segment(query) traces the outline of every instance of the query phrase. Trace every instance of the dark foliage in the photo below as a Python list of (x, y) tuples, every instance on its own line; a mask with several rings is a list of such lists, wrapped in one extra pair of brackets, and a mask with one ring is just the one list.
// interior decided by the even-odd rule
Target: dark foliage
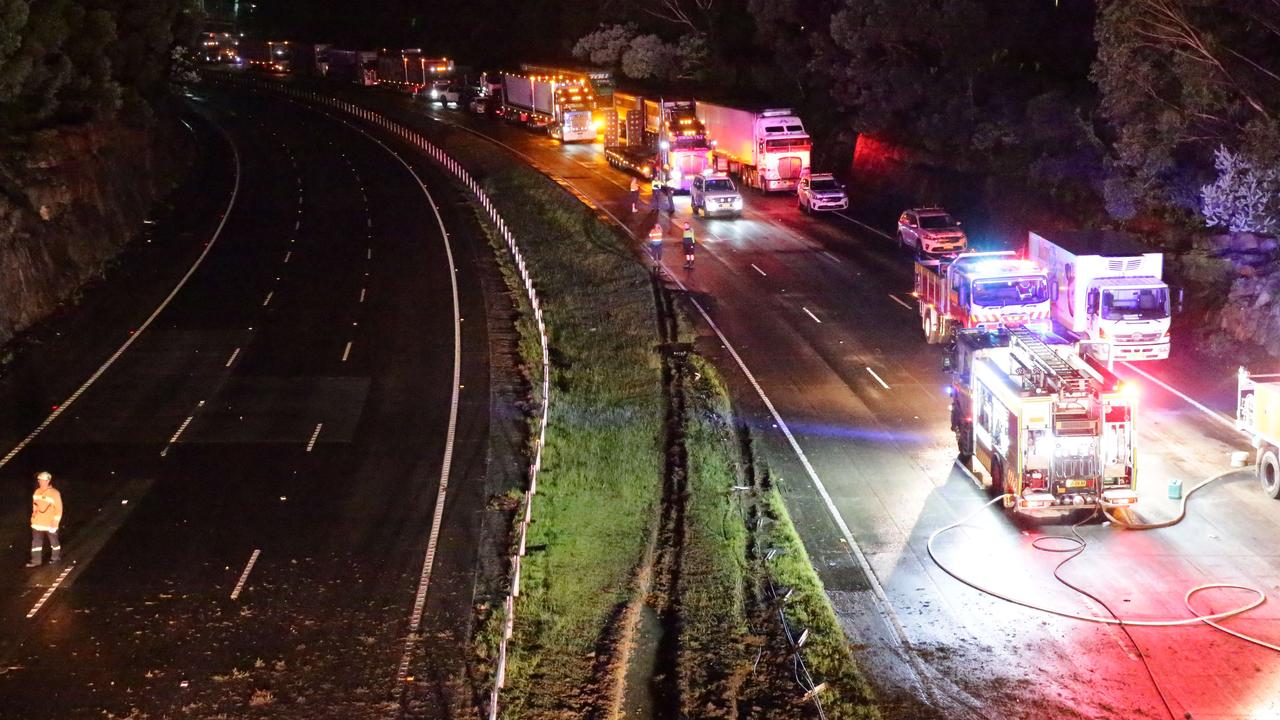
[(73, 123), (112, 115), (123, 107), (135, 106), (162, 91), (167, 80), (171, 48), (176, 44), (191, 44), (199, 24), (195, 4), (189, 0), (0, 0), (0, 131), (10, 133), (26, 131), (61, 123)]

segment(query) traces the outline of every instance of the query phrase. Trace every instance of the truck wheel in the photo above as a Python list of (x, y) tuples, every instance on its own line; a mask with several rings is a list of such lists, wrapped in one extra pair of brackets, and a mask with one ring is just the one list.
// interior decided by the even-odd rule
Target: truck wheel
[(1262, 490), (1270, 497), (1274, 499), (1280, 499), (1280, 458), (1278, 458), (1276, 448), (1272, 446), (1266, 446), (1259, 458), (1257, 473)]
[(928, 309), (923, 309), (921, 313), (921, 324), (922, 330), (926, 338), (927, 343), (934, 344), (933, 340), (932, 319), (932, 311)]
[(993, 498), (1005, 494), (1003, 464), (1001, 460), (997, 458), (993, 460), (991, 469), (992, 479), (992, 483), (990, 489), (990, 493)]

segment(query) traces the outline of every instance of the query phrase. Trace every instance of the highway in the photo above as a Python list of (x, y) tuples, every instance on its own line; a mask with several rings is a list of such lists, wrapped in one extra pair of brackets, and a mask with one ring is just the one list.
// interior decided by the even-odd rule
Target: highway
[[(957, 464), (939, 348), (925, 344), (911, 295), (911, 257), (894, 246), (882, 222), (851, 212), (813, 219), (798, 212), (793, 196), (748, 194), (742, 219), (692, 219), (687, 197), (678, 199), (677, 222), (691, 221), (703, 242), (694, 271), (680, 268), (677, 224), (648, 207), (632, 215), (626, 195), (627, 177), (607, 166), (598, 145), (567, 145), (499, 121), (380, 94), (368, 100), (413, 117), (447, 148), (450, 133), (475, 132), (504, 145), (595, 203), (638, 239), (658, 220), (668, 233), (663, 281), (690, 297), (703, 339), (699, 347), (725, 370), (746, 420), (755, 427), (774, 481), (779, 483), (863, 667), (891, 706), (890, 716), (906, 718), (1268, 718), (1280, 716), (1280, 653), (1238, 640), (1198, 622), (1178, 627), (1119, 627), (1057, 616), (1005, 602), (948, 576), (929, 558), (925, 543), (936, 530), (973, 514), (968, 524), (937, 539), (938, 555), (961, 577), (992, 590), (1069, 614), (1110, 618), (1108, 610), (1055, 580), (1052, 571), (1064, 555), (1032, 548), (1036, 538), (1072, 533), (1063, 522), (1013, 522), (998, 509), (982, 508), (989, 498)], [(1061, 573), (1103, 601), (1117, 617), (1143, 621), (1191, 618), (1183, 597), (1193, 586), (1225, 581), (1280, 594), (1280, 554), (1274, 541), (1280, 505), (1262, 495), (1248, 471), (1222, 478), (1193, 496), (1187, 520), (1169, 529), (1136, 533), (1096, 522), (1078, 528), (1088, 548)], [(1197, 357), (1174, 337), (1174, 360), (1118, 370), (1140, 386), (1139, 519), (1171, 518), (1178, 506), (1166, 497), (1169, 480), (1181, 479), (1186, 487), (1229, 469), (1229, 454), (1249, 447), (1222, 417), (1232, 409), (1235, 370)], [(1272, 601), (1223, 625), (1276, 643), (1280, 641), (1280, 608)], [(1196, 610), (1217, 612), (1240, 606), (1254, 598), (1249, 591), (1214, 589), (1194, 596)]]
[[(192, 173), (146, 230), (148, 240), (122, 260), (122, 282), (109, 282), (37, 331), (0, 385), (5, 421), (0, 427), (0, 509), (8, 549), (0, 571), (0, 716), (7, 718), (198, 717), (373, 718), (450, 716), (450, 707), (475, 707), (469, 690), (462, 686), (486, 502), (504, 476), (486, 476), (490, 428), (490, 288), (503, 295), (490, 248), (456, 190), (424, 160), (337, 119), (281, 100), (205, 88), (191, 98), (188, 122), (200, 152)], [(65, 500), (63, 564), (24, 570), (32, 475), (50, 469)]]

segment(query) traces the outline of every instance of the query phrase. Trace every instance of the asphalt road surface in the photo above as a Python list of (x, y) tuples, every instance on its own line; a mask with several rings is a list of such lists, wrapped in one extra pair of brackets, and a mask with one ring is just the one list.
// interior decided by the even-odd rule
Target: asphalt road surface
[[(658, 219), (667, 230), (666, 273), (671, 283), (687, 290), (722, 336), (705, 327), (703, 349), (720, 361), (750, 422), (758, 426), (773, 475), (782, 481), (792, 513), (868, 675), (901, 717), (1075, 718), (1280, 718), (1280, 655), (1204, 626), (1122, 628), (1057, 617), (1002, 601), (952, 579), (931, 562), (924, 544), (935, 530), (976, 512), (973, 522), (937, 540), (940, 557), (965, 578), (1021, 600), (1075, 614), (1109, 618), (1109, 611), (1053, 579), (1052, 571), (1063, 555), (1032, 549), (1033, 539), (1070, 533), (1062, 522), (1013, 522), (997, 509), (981, 509), (988, 498), (957, 465), (939, 349), (925, 344), (912, 298), (911, 260), (875, 222), (856, 211), (815, 218), (799, 213), (793, 196), (748, 193), (742, 219), (691, 218), (687, 197), (678, 198), (677, 222), (691, 221), (702, 240), (694, 271), (680, 269), (678, 226), (652, 209), (630, 213), (625, 175), (607, 166), (598, 145), (563, 145), (522, 127), (401, 99), (398, 103), (503, 143), (596, 202), (640, 239)], [(1185, 592), (1202, 583), (1228, 582), (1280, 594), (1280, 504), (1261, 495), (1248, 472), (1213, 483), (1191, 500), (1189, 518), (1171, 529), (1132, 533), (1096, 523), (1079, 528), (1089, 547), (1062, 574), (1095, 595), (1121, 618), (1143, 620), (1192, 618), (1183, 601)], [(1165, 489), (1172, 478), (1189, 485), (1228, 469), (1229, 452), (1249, 447), (1224, 418), (1234, 404), (1234, 369), (1199, 358), (1175, 337), (1172, 361), (1119, 369), (1141, 387), (1139, 519), (1162, 520), (1177, 511)], [(1224, 626), (1280, 643), (1280, 607), (1272, 601)], [(1238, 590), (1210, 590), (1191, 600), (1199, 611), (1221, 611), (1242, 605), (1254, 596)], [(751, 383), (756, 382), (778, 413), (775, 418)]]
[[(476, 706), (458, 680), (468, 637), (489, 428), (489, 350), (480, 277), (493, 256), (448, 181), (405, 152), (417, 175), (387, 146), (336, 118), (278, 99), (204, 88), (191, 101), (192, 141), (202, 150), (190, 176), (122, 265), (122, 275), (37, 331), (1, 385), (0, 454), (21, 446), (0, 466), (0, 509), (7, 549), (0, 570), (0, 716), (7, 718), (134, 717), (266, 717), (343, 718), (450, 715), (449, 708)], [(51, 470), (65, 500), (62, 565), (23, 570), (28, 544), (27, 511), (34, 472)], [(451, 460), (446, 494), (441, 463)], [(425, 565), (429, 545), (435, 552), (430, 575)]]

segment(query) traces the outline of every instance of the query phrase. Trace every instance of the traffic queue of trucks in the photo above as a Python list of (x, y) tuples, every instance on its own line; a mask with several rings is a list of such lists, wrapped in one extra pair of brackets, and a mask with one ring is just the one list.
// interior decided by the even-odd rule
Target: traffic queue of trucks
[(605, 117), (606, 131), (605, 158), (612, 166), (634, 173), (677, 191), (688, 191), (693, 178), (708, 169), (710, 148), (704, 127), (695, 115), (693, 101), (686, 100), (652, 99), (624, 93), (613, 93), (614, 109)]

